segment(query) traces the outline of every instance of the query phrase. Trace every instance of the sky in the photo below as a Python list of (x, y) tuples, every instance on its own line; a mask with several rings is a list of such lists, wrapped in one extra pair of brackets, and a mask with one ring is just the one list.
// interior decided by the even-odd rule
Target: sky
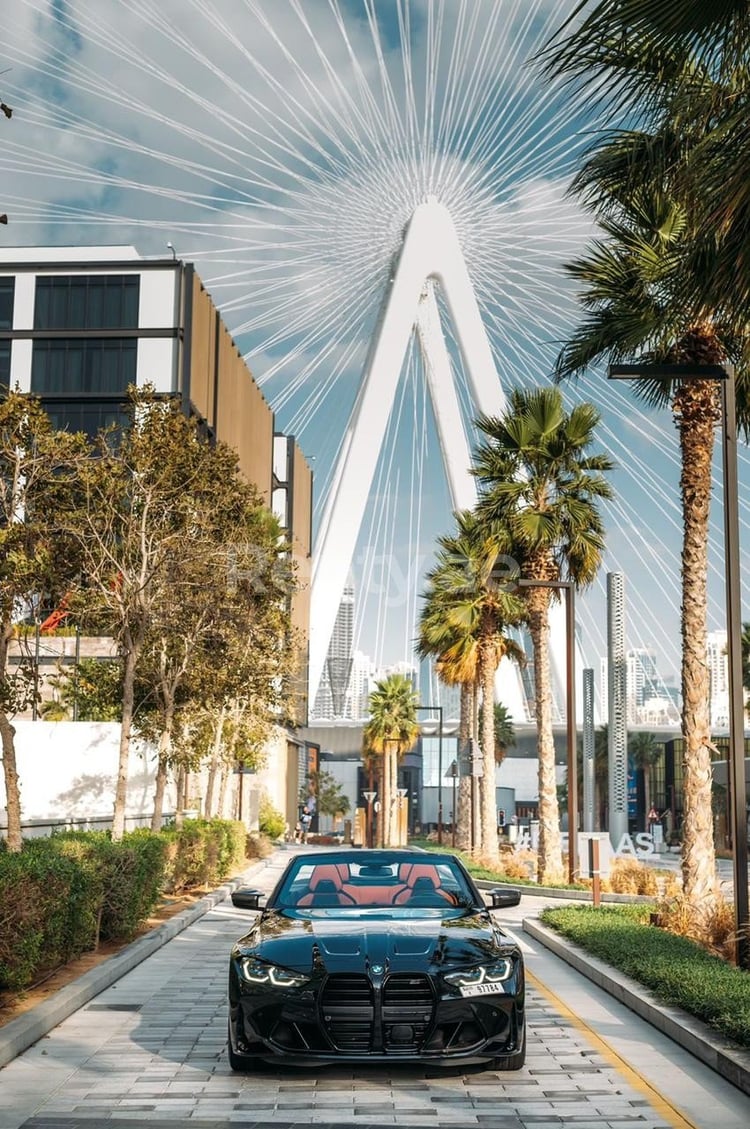
[[(12, 120), (0, 122), (0, 195), (10, 223), (0, 231), (4, 245), (133, 244), (144, 255), (168, 255), (167, 242), (196, 267), (275, 412), (279, 428), (294, 434), (315, 470), (317, 518), (322, 512), (403, 232), (416, 206), (429, 194), (446, 204), (454, 219), (503, 388), (547, 383), (556, 354), (578, 317), (575, 294), (560, 265), (582, 252), (594, 229), (566, 188), (583, 152), (601, 126), (589, 103), (577, 103), (570, 90), (541, 77), (530, 59), (573, 8), (569, 0), (100, 0), (16, 0), (0, 46), (0, 97), (15, 108)], [(668, 412), (644, 412), (627, 386), (609, 383), (600, 368), (564, 390), (569, 403), (591, 398), (603, 413), (597, 442), (615, 461), (613, 502), (606, 505), (607, 553), (598, 582), (576, 603), (584, 662), (596, 668), (606, 646), (606, 572), (624, 573), (628, 646), (653, 648), (662, 674), (675, 678), (679, 664), (679, 469), (675, 429)], [(383, 665), (410, 658), (424, 570), (432, 563), (436, 536), (452, 529), (451, 508), (418, 349), (411, 347), (354, 555), (357, 646)], [(724, 628), (721, 469), (717, 456), (711, 542), (710, 629)], [(446, 311), (441, 309), (467, 434), (474, 441), (474, 410)], [(740, 519), (746, 565), (748, 458), (740, 451)]]

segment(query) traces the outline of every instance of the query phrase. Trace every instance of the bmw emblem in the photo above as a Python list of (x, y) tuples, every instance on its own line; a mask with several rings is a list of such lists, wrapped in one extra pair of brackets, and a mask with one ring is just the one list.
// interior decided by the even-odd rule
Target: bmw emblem
[(373, 974), (378, 975), (382, 974), (384, 970), (383, 966), (379, 964), (374, 964), (370, 967)]

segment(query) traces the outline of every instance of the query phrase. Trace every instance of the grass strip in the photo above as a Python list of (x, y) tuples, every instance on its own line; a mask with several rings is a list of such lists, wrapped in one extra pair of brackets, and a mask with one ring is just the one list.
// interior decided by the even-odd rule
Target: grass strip
[(544, 909), (539, 916), (543, 924), (569, 939), (581, 948), (650, 989), (662, 1004), (679, 1007), (743, 1047), (750, 1048), (750, 972), (737, 968), (714, 956), (689, 939), (672, 934), (650, 924), (650, 914), (656, 907), (641, 903), (637, 905), (592, 907), (587, 905)]

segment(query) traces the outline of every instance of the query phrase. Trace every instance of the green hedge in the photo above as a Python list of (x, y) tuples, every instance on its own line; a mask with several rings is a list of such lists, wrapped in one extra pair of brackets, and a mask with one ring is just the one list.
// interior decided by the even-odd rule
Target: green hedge
[(97, 947), (100, 941), (128, 941), (158, 906), (164, 893), (215, 885), (244, 865), (246, 836), (244, 825), (231, 820), (197, 820), (158, 833), (142, 830), (127, 833), (115, 844), (106, 832), (68, 832), (26, 841), (21, 852), (0, 851), (0, 990), (20, 991), (66, 962)]
[(695, 943), (649, 924), (650, 914), (656, 907), (646, 904), (612, 907), (581, 906), (544, 909), (540, 915), (541, 921), (602, 961), (621, 971), (651, 990), (662, 1003), (680, 1007), (744, 1047), (750, 1047), (750, 972), (737, 968), (710, 954)]

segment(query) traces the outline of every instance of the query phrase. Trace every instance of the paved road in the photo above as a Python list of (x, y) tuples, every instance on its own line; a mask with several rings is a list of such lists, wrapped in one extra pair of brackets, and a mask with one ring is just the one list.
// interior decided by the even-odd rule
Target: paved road
[[(529, 1048), (526, 1068), (512, 1075), (491, 1071), (431, 1071), (402, 1067), (308, 1071), (271, 1068), (248, 1076), (231, 1073), (226, 1058), (226, 963), (231, 941), (242, 932), (248, 916), (223, 902), (74, 1014), (0, 1072), (0, 1129), (72, 1129), (83, 1122), (88, 1129), (104, 1121), (107, 1129), (124, 1129), (124, 1122), (178, 1129), (188, 1119), (204, 1127), (242, 1124), (368, 1126), (504, 1129), (598, 1129), (634, 1127), (641, 1129), (749, 1129), (750, 1100), (521, 932), (521, 919), (535, 914), (542, 900), (527, 898), (506, 917), (526, 951), (530, 977)], [(281, 853), (252, 883), (269, 891), (286, 857)]]

